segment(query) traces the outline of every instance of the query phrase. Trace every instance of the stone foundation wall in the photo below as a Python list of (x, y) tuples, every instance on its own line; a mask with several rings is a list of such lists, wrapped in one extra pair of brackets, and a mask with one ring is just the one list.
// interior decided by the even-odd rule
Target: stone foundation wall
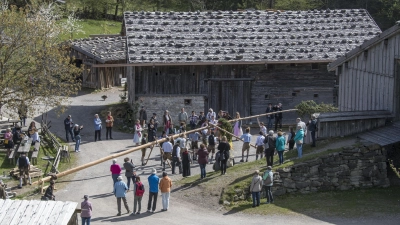
[(390, 184), (387, 175), (387, 166), (386, 161), (387, 157), (385, 149), (378, 145), (372, 144), (373, 145), (358, 147), (344, 147), (343, 152), (334, 153), (317, 158), (313, 160), (298, 164), (288, 168), (277, 170), (274, 185), (274, 191), (275, 195), (298, 192), (303, 193), (309, 193), (318, 191), (341, 190), (347, 190), (357, 188), (382, 187), (388, 187)]
[[(186, 109), (185, 110), (190, 117), (192, 111), (195, 111), (198, 116), (200, 111), (204, 111), (204, 96), (178, 95), (180, 96), (174, 95), (164, 95), (162, 96), (138, 96), (138, 101), (140, 105), (139, 108), (140, 111), (141, 105), (145, 107), (147, 112), (148, 120), (150, 119), (153, 113), (157, 113), (157, 118), (160, 124), (159, 127), (162, 126), (162, 116), (165, 110), (169, 110), (171, 116), (175, 127), (179, 126), (178, 121), (178, 115), (182, 107)], [(187, 104), (189, 100), (191, 104)]]

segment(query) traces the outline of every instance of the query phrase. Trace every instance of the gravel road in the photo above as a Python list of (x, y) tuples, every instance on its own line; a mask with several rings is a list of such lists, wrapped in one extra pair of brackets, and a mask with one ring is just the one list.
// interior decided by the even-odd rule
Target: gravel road
[[(170, 209), (166, 212), (160, 212), (161, 206), (161, 195), (157, 204), (157, 210), (155, 214), (148, 213), (132, 216), (126, 213), (116, 217), (117, 211), (116, 200), (112, 193), (112, 179), (109, 171), (110, 161), (92, 167), (78, 172), (64, 180), (65, 186), (55, 193), (57, 200), (81, 202), (84, 194), (88, 194), (94, 208), (92, 220), (92, 224), (108, 224), (112, 222), (119, 224), (131, 224), (135, 222), (145, 225), (161, 223), (176, 224), (249, 224), (261, 224), (265, 223), (284, 224), (362, 224), (398, 224), (400, 216), (396, 217), (390, 217), (359, 219), (325, 218), (320, 218), (316, 215), (281, 216), (275, 215), (268, 216), (248, 215), (237, 213), (228, 215), (224, 212), (206, 209), (176, 198), (172, 195), (170, 201)], [(108, 98), (104, 101), (100, 97), (106, 92), (100, 92), (88, 94), (83, 93), (71, 99), (71, 103), (67, 111), (58, 117), (52, 109), (47, 116), (52, 122), (51, 130), (59, 137), (65, 138), (63, 121), (68, 114), (72, 115), (73, 122), (83, 126), (81, 152), (71, 154), (79, 154), (77, 165), (81, 165), (95, 160), (133, 147), (133, 135), (113, 131), (114, 140), (105, 140), (105, 130), (102, 131), (102, 141), (94, 142), (94, 136), (93, 115), (103, 109), (105, 105), (120, 101), (118, 96), (121, 92), (117, 89), (112, 89), (107, 91)], [(147, 178), (151, 167), (155, 167), (160, 175), (161, 170), (159, 158), (154, 152), (147, 166), (137, 166), (137, 172), (145, 182), (147, 188)], [(135, 165), (140, 165), (141, 152), (136, 152), (128, 155)], [(147, 206), (148, 192), (146, 192), (142, 204), (142, 212), (146, 211)], [(127, 197), (131, 211), (133, 208), (133, 194), (131, 190)], [(234, 141), (236, 151), (235, 156), (240, 156), (241, 143)], [(193, 174), (199, 173), (198, 165), (194, 163)], [(119, 164), (123, 165), (123, 157), (117, 159)], [(177, 180), (180, 175), (174, 175), (172, 179)], [(256, 156), (251, 156), (248, 160), (254, 160)], [(38, 116), (35, 121), (40, 121)], [(211, 170), (211, 165), (206, 169)]]

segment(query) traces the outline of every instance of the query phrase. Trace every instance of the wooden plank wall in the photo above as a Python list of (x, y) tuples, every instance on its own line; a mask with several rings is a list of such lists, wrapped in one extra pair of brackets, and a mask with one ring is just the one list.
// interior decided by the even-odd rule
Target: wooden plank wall
[(386, 118), (371, 118), (373, 119), (354, 120), (334, 121), (320, 122), (319, 125), (318, 138), (326, 138), (344, 136), (352, 135), (358, 133), (364, 132), (369, 130), (384, 126), (386, 122)]
[(386, 45), (384, 39), (376, 45), (369, 48), (367, 52), (362, 52), (357, 56), (336, 69), (339, 76), (339, 97), (338, 106), (340, 111), (354, 111), (377, 110), (389, 110), (395, 115), (399, 114), (399, 110), (396, 106), (399, 102), (399, 95), (395, 86), (396, 62), (400, 55), (400, 33), (389, 38)]
[[(171, 95), (178, 94), (203, 95), (207, 96), (205, 103), (205, 110), (212, 107), (215, 111), (222, 110), (228, 111), (232, 116), (237, 110), (242, 116), (246, 116), (264, 113), (268, 103), (276, 104), (282, 102), (284, 109), (288, 109), (292, 108), (303, 100), (314, 100), (319, 103), (333, 103), (334, 95), (334, 89), (336, 77), (334, 73), (327, 72), (326, 63), (318, 64), (318, 69), (312, 69), (312, 64), (274, 64), (271, 68), (264, 65), (220, 65), (198, 66), (166, 66), (144, 67), (135, 67), (136, 95)], [(293, 123), (297, 116), (294, 112), (284, 115), (284, 123)], [(313, 96), (318, 93), (318, 97)], [(264, 97), (268, 95), (268, 100)]]

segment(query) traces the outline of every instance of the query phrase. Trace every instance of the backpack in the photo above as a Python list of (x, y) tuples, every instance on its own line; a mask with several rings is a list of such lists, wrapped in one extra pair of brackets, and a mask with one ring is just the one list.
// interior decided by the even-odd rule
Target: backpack
[(135, 196), (143, 196), (144, 192), (145, 192), (144, 189), (143, 185), (140, 181), (140, 183), (136, 183), (137, 187), (136, 188)]
[(272, 180), (270, 175), (269, 177), (269, 171), (265, 171), (264, 176), (263, 174), (264, 185), (267, 186), (272, 184)]

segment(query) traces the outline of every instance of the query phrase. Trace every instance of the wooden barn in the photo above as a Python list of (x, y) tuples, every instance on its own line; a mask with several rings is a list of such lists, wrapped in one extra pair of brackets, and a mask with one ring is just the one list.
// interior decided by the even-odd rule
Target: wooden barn
[[(327, 72), (327, 65), (364, 42), (380, 34), (381, 31), (367, 11), (360, 9), (350, 10), (292, 11), (281, 12), (258, 11), (177, 12), (125, 12), (123, 28), (127, 39), (127, 60), (131, 66), (127, 68), (129, 95), (128, 101), (132, 104), (136, 101), (147, 107), (148, 111), (160, 113), (168, 108), (174, 116), (179, 112), (179, 108), (184, 107), (189, 111), (207, 111), (210, 107), (217, 111), (221, 109), (233, 114), (237, 111), (246, 116), (264, 113), (268, 103), (282, 103), (284, 109), (292, 108), (302, 101), (312, 99), (318, 102), (337, 104), (337, 77), (334, 72)], [(284, 115), (283, 123), (293, 123), (296, 113)]]
[(108, 37), (98, 37), (81, 39), (72, 41), (70, 56), (75, 59), (77, 66), (83, 66), (84, 70), (82, 76), (82, 86), (86, 87), (99, 89), (112, 87), (113, 86), (121, 86), (121, 78), (126, 78), (126, 67), (120, 64), (126, 64), (126, 39), (122, 36), (112, 36)]
[(26, 200), (12, 200), (8, 199), (6, 200), (0, 199), (0, 224), (15, 225), (31, 225), (35, 224), (58, 225), (78, 225), (77, 208), (78, 203), (74, 202), (50, 201)]
[(398, 121), (400, 117), (400, 25), (395, 25), (377, 36), (365, 42), (335, 61), (328, 65), (328, 71), (334, 71), (338, 78), (338, 104), (339, 112), (321, 114), (319, 118), (319, 137), (329, 137), (342, 136), (360, 133), (384, 126), (390, 121)]

